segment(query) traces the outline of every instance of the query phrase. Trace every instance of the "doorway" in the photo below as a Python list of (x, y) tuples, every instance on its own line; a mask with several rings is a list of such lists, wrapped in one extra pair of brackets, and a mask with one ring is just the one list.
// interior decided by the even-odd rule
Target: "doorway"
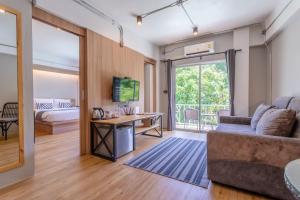
[(156, 104), (156, 61), (149, 58), (145, 58), (144, 67), (144, 111), (148, 113), (152, 113), (157, 111)]
[[(76, 103), (71, 105), (76, 107), (80, 107), (79, 116), (80, 120), (78, 124), (78, 128), (79, 137), (78, 135), (79, 144), (78, 155), (82, 155), (87, 153), (89, 151), (86, 137), (87, 129), (87, 120), (86, 115), (87, 117), (86, 92), (86, 77), (85, 79), (86, 73), (86, 29), (85, 29), (65, 20), (51, 14), (36, 7), (32, 7), (32, 16), (33, 20), (36, 20), (42, 23), (49, 25), (53, 27), (58, 31), (65, 32), (74, 36), (78, 38), (78, 44), (79, 48), (77, 53), (78, 57), (77, 63), (78, 65), (77, 73), (68, 75), (77, 75), (77, 88), (78, 88), (77, 92)], [(68, 68), (64, 70), (73, 71)], [(71, 124), (72, 127), (75, 124)], [(60, 70), (56, 72), (61, 72)]]
[(182, 129), (192, 131), (202, 131), (204, 132), (215, 129), (217, 122), (217, 113), (221, 111), (226, 112), (229, 108), (229, 87), (226, 63), (223, 59), (219, 61), (190, 65), (180, 66), (176, 68), (175, 94), (176, 94), (175, 100), (176, 104), (176, 129)]

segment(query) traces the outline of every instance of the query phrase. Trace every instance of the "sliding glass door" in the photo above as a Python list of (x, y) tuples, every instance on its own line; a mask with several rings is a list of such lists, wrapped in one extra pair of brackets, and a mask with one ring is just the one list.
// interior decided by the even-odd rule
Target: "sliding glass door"
[(204, 63), (196, 65), (177, 67), (176, 72), (176, 128), (181, 129), (199, 131), (206, 131), (214, 129), (217, 124), (217, 112), (228, 112), (229, 108), (229, 90), (227, 70), (225, 60), (212, 63)]

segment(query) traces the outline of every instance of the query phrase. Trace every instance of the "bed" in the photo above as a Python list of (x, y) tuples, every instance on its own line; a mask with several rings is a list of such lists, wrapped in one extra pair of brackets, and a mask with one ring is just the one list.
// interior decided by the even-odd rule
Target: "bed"
[(35, 127), (35, 134), (38, 136), (42, 135), (57, 134), (77, 130), (79, 130), (80, 111), (79, 107), (74, 106), (74, 100), (70, 99), (34, 99)]

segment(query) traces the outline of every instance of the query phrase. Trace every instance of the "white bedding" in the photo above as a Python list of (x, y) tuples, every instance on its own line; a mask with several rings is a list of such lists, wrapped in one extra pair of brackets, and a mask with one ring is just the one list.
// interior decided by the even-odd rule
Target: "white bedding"
[(51, 122), (69, 121), (72, 120), (79, 120), (80, 118), (80, 110), (78, 107), (75, 107), (71, 108), (64, 108), (49, 110), (35, 110), (35, 115), (36, 119), (40, 121)]

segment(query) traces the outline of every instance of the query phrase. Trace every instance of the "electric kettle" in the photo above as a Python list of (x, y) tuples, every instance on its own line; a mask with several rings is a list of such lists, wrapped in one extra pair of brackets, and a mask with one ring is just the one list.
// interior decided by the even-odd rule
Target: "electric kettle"
[(92, 117), (93, 120), (99, 120), (104, 118), (104, 110), (101, 108), (95, 108), (97, 107), (93, 108)]

